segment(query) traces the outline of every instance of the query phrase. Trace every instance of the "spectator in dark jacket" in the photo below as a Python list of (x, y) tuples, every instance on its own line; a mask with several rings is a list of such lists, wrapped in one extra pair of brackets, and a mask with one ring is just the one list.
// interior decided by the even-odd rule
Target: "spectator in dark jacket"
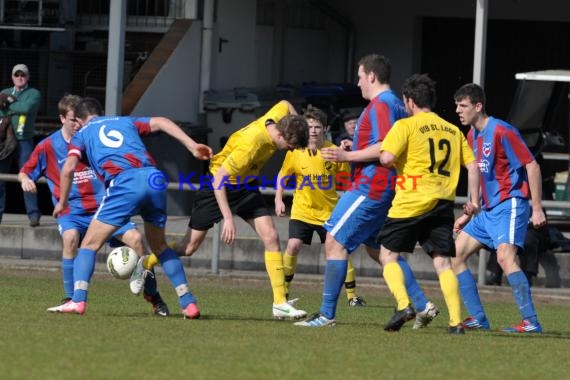
[[(13, 160), (18, 160), (18, 170), (13, 171), (16, 174), (30, 156), (34, 146), (33, 138), (35, 133), (35, 123), (40, 104), (40, 92), (36, 89), (29, 86), (28, 83), (30, 76), (28, 67), (24, 64), (16, 64), (12, 70), (12, 78), (13, 86), (2, 90), (1, 93), (6, 95), (7, 101), (3, 103), (0, 109), (0, 117), (11, 116), (11, 123), (18, 143), (16, 149), (9, 156), (4, 159), (0, 160), (0, 173), (11, 173)], [(41, 214), (38, 206), (37, 195), (24, 193), (24, 198), (26, 210), (30, 222), (30, 226), (34, 227), (38, 226)], [(5, 182), (0, 181), (0, 223), (5, 209), (6, 197), (6, 187)]]

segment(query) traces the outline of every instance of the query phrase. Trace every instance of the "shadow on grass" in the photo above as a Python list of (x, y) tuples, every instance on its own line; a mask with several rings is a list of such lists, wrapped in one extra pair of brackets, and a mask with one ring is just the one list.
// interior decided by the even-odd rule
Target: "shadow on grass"
[(570, 340), (570, 332), (553, 331), (549, 331), (538, 334), (536, 333), (506, 333), (499, 331), (494, 331), (484, 332), (482, 331), (479, 333), (493, 335), (491, 336), (496, 337), (510, 339), (549, 339), (566, 340)]

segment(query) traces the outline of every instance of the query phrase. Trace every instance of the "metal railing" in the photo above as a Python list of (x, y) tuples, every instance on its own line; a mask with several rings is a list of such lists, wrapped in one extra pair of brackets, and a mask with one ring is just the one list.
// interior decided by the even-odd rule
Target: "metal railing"
[[(211, 272), (215, 274), (219, 274), (220, 248), (220, 223), (216, 223), (213, 228), (214, 236), (212, 240), (212, 249)], [(486, 265), (489, 253), (485, 250), (479, 250), (478, 275), (478, 284), (484, 285), (486, 278)], [(195, 183), (185, 186), (182, 183), (170, 182), (166, 188), (169, 190), (186, 191), (194, 191), (200, 187), (200, 183)], [(542, 200), (543, 206), (548, 210), (549, 208), (564, 209), (570, 209), (570, 201), (560, 201)], [(0, 174), (0, 181), (13, 182), (19, 182), (17, 174)], [(461, 205), (467, 202), (467, 197), (459, 196), (455, 200), (455, 205)], [(263, 195), (274, 195), (277, 191), (273, 189), (259, 189)], [(284, 195), (289, 196), (293, 195), (293, 190), (284, 190)], [(45, 178), (40, 178), (39, 183), (46, 183)]]

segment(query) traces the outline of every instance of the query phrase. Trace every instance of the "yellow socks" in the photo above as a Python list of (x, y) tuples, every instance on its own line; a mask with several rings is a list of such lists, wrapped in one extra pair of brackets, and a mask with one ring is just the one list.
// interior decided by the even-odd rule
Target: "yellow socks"
[(281, 304), (286, 302), (284, 273), (283, 258), (281, 252), (275, 252), (265, 251), (264, 257), (265, 259), (266, 270), (269, 276), (270, 281), (273, 292), (274, 304)]
[(440, 286), (448, 309), (450, 318), (449, 326), (456, 326), (461, 323), (461, 304), (458, 280), (452, 269), (448, 269), (440, 274), (439, 277)]
[(397, 310), (403, 310), (410, 304), (410, 300), (407, 293), (405, 286), (405, 280), (403, 272), (401, 268), (397, 262), (390, 262), (384, 266), (383, 272), (383, 276), (392, 294), (395, 298), (397, 303)]
[(285, 284), (284, 282), (285, 292), (288, 296), (290, 284), (294, 277), (296, 271), (297, 261), (297, 256), (292, 256), (286, 251), (283, 255), (284, 275)]
[(148, 270), (150, 270), (159, 263), (159, 260), (157, 256), (153, 253), (150, 253), (152, 254), (146, 256), (143, 260), (143, 267)]
[(347, 271), (345, 281), (344, 283), (346, 292), (347, 299), (350, 300), (357, 296), (356, 293), (355, 270), (350, 257), (349, 255), (347, 262)]

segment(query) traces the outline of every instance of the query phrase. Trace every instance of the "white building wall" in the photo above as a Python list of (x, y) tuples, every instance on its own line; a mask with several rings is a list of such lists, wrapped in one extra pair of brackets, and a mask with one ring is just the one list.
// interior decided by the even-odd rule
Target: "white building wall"
[(134, 109), (131, 115), (146, 116), (164, 116), (179, 121), (198, 123), (199, 91), (200, 76), (201, 28), (201, 21), (194, 21), (189, 30), (162, 69), (157, 75)]
[[(435, 2), (404, 0), (397, 2), (382, 2), (367, 0), (329, 0), (330, 4), (353, 21), (356, 29), (354, 73), (358, 59), (364, 55), (375, 52), (387, 55), (391, 59), (394, 69), (392, 83), (394, 88), (399, 88), (405, 78), (418, 69), (421, 50), (421, 17), (429, 16), (474, 19), (476, 0), (439, 0)], [(276, 84), (272, 82), (273, 30), (272, 26), (256, 26), (256, 0), (217, 0), (217, 16), (214, 27), (211, 89), (223, 90), (239, 87), (266, 88)], [(192, 25), (190, 31), (134, 110), (134, 114), (163, 115), (179, 120), (197, 122), (199, 91), (201, 28), (198, 21)], [(345, 30), (331, 20), (326, 30), (310, 30), (288, 29), (285, 34), (283, 83), (297, 85), (303, 82), (343, 82), (345, 77), (346, 53)], [(539, 20), (570, 22), (570, 0), (545, 0), (538, 6), (535, 0), (489, 0), (489, 19)], [(218, 51), (219, 38), (228, 39)], [(466, 44), (473, 45), (473, 41), (465, 41)]]

